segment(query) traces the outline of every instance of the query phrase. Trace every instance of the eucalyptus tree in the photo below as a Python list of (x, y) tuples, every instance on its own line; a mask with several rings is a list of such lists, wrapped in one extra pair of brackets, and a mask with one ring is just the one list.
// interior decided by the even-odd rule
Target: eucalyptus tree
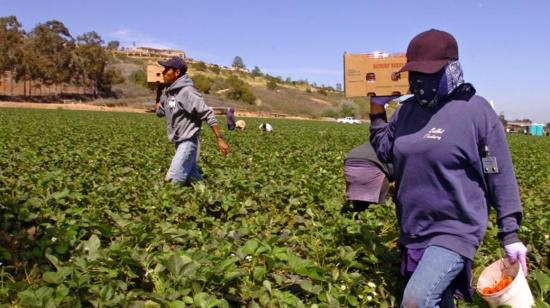
[[(0, 42), (2, 42), (0, 45), (0, 77), (7, 71), (11, 72), (12, 79), (13, 81), (14, 72), (17, 72), (17, 68), (22, 59), (22, 55), (25, 38), (25, 33), (20, 22), (19, 22), (15, 16), (9, 16), (5, 17), (0, 17)], [(10, 93), (13, 93), (13, 82), (11, 82), (11, 89)]]
[(29, 34), (27, 43), (25, 47), (23, 66), (27, 68), (26, 74), (33, 80), (38, 80), (47, 85), (72, 82), (79, 73), (78, 61), (75, 55), (75, 42), (69, 31), (62, 22), (55, 20), (51, 20), (44, 23), (38, 24)]

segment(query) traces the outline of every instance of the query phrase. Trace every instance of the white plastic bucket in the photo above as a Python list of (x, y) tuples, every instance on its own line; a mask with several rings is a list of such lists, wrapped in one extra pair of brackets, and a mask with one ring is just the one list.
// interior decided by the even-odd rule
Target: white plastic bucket
[[(534, 301), (528, 284), (520, 265), (518, 261), (514, 264), (510, 264), (506, 258), (503, 258), (496, 261), (483, 270), (477, 282), (477, 290), (481, 297), (488, 302), (491, 307), (497, 307), (501, 305), (507, 305), (516, 308), (530, 307), (534, 305)], [(483, 288), (494, 286), (497, 282), (506, 277), (511, 277), (513, 280), (507, 287), (495, 293), (488, 295), (482, 293)]]

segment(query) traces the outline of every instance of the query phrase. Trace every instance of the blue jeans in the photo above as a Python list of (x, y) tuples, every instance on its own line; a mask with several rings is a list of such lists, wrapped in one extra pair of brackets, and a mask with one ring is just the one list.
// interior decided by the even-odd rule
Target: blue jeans
[(202, 178), (198, 168), (197, 160), (198, 138), (194, 138), (192, 139), (183, 141), (177, 144), (176, 145), (176, 152), (173, 158), (169, 169), (166, 175), (165, 179), (174, 183), (185, 183), (190, 181), (191, 179), (196, 180), (201, 180)]
[(407, 283), (404, 293), (401, 307), (455, 307), (453, 299), (454, 294), (449, 287), (451, 283), (458, 275), (462, 270), (464, 266), (464, 260), (462, 256), (448, 249), (437, 246), (429, 246), (425, 251), (416, 269)]

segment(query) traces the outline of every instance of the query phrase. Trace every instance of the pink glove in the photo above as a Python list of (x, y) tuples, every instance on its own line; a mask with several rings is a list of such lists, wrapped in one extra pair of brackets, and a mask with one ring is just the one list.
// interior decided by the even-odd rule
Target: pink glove
[(522, 242), (514, 242), (516, 243), (509, 244), (504, 246), (505, 251), (508, 258), (508, 261), (513, 264), (517, 261), (519, 260), (520, 264), (525, 275), (526, 277), (528, 273), (526, 258), (527, 254), (527, 249)]

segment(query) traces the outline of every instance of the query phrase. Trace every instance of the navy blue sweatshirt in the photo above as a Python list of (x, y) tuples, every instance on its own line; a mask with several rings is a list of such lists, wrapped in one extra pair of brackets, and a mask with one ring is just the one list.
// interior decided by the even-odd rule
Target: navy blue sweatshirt
[[(496, 208), (499, 236), (505, 245), (519, 241), (517, 234), (522, 217), (522, 212), (515, 175), (503, 127), (494, 111), (485, 99), (475, 94), (475, 90), (470, 84), (463, 84), (455, 93), (452, 99), (430, 108), (418, 106), (413, 97), (405, 101), (387, 124), (385, 114), (371, 116), (371, 143), (382, 161), (393, 163), (396, 181), (396, 209), (400, 227), (400, 243), (408, 248), (424, 248), (431, 245), (442, 246), (472, 260), (487, 228), (489, 206)], [(485, 144), (489, 147), (489, 155), (496, 157), (500, 173), (484, 174), (482, 168), (482, 155), (480, 150)]]

